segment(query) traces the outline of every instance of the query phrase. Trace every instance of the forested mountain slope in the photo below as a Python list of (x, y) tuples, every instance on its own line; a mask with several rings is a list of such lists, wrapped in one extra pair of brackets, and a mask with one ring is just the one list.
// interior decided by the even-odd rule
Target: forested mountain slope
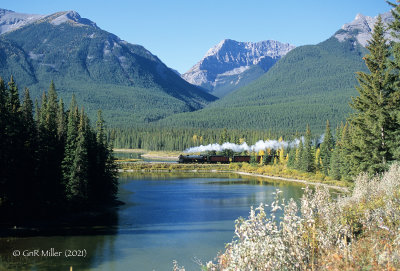
[(306, 123), (310, 124), (314, 131), (322, 131), (327, 118), (335, 125), (344, 119), (350, 111), (348, 104), (351, 96), (357, 95), (355, 88), (356, 83), (355, 72), (367, 70), (361, 57), (366, 53), (366, 49), (359, 44), (356, 39), (351, 38), (341, 41), (334, 37), (331, 38), (317, 45), (302, 46), (295, 48), (273, 66), (268, 72), (252, 83), (236, 91), (213, 103), (208, 107), (193, 113), (179, 114), (166, 118), (158, 123), (162, 125), (169, 125), (199, 127), (227, 127), (261, 129), (268, 129), (280, 131), (297, 131), (304, 130)]
[(53, 79), (60, 96), (68, 102), (73, 93), (76, 95), (78, 102), (84, 105), (86, 110), (92, 115), (99, 109), (103, 110), (106, 120), (114, 125), (122, 125), (141, 124), (160, 119), (171, 114), (196, 110), (201, 108), (216, 98), (197, 87), (190, 84), (185, 81), (142, 46), (134, 45), (120, 39), (116, 36), (97, 27), (95, 23), (87, 19), (82, 18), (74, 11), (56, 13), (48, 16), (40, 17), (36, 21), (25, 24), (0, 36), (0, 75), (7, 81), (12, 74), (19, 83), (21, 88), (26, 86), (30, 88), (33, 97), (38, 99)]

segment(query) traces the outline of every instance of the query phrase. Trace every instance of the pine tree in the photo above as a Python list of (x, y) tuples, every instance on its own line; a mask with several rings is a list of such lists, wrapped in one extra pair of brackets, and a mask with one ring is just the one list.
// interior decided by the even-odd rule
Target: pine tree
[[(64, 210), (66, 198), (71, 207), (78, 207), (78, 203), (87, 204), (82, 206), (90, 206), (90, 203), (108, 202), (114, 199), (117, 192), (117, 170), (112, 153), (111, 146), (107, 145), (103, 121), (100, 115), (96, 133), (91, 129), (88, 117), (83, 111), (79, 114), (77, 105), (73, 96), (67, 119), (62, 100), (58, 102), (54, 84), (52, 83), (48, 94), (43, 94), (41, 107), (35, 102), (36, 121), (33, 112), (33, 104), (29, 94), (29, 90), (25, 89), (22, 105), (19, 98), (17, 86), (12, 77), (7, 87), (0, 77), (0, 203), (0, 212), (8, 208), (10, 214), (16, 213), (22, 217), (28, 215), (38, 217), (42, 214), (49, 213), (56, 209), (58, 214)], [(99, 187), (101, 193), (95, 197), (89, 198), (89, 181), (93, 187)]]
[(23, 173), (20, 169), (19, 163), (22, 159), (24, 152), (24, 140), (21, 136), (24, 130), (24, 126), (22, 120), (22, 116), (20, 108), (21, 107), (18, 89), (12, 75), (8, 84), (8, 93), (6, 103), (7, 118), (6, 127), (5, 149), (1, 150), (6, 153), (6, 167), (5, 169), (7, 172), (5, 176), (6, 179), (5, 184), (5, 190), (7, 194), (9, 204), (14, 205), (20, 205), (21, 196), (20, 188), (23, 181), (22, 179)]
[(400, 160), (400, 41), (400, 5), (389, 2), (388, 3), (395, 8), (391, 10), (392, 15), (394, 19), (389, 25), (389, 29), (394, 41), (391, 42), (391, 53), (392, 59), (389, 59), (391, 71), (392, 92), (389, 95), (389, 101), (388, 108), (390, 111), (390, 117), (394, 120), (394, 124), (390, 131), (392, 139), (388, 141), (388, 148), (392, 151), (393, 155), (393, 159)]
[(30, 97), (29, 90), (25, 87), (24, 98), (21, 108), (22, 120), (24, 129), (20, 135), (23, 141), (23, 153), (20, 160), (19, 165), (23, 170), (21, 175), (22, 181), (21, 185), (25, 188), (21, 190), (23, 199), (32, 203), (31, 207), (39, 202), (37, 195), (38, 187), (36, 171), (37, 165), (37, 157), (36, 153), (37, 149), (37, 131), (35, 122), (33, 116), (33, 103)]
[(311, 145), (312, 144), (311, 140), (312, 134), (311, 136), (311, 131), (308, 124), (307, 125), (306, 130), (306, 134), (304, 144), (304, 148), (301, 155), (301, 170), (307, 172), (312, 172), (315, 170), (314, 165), (314, 159), (312, 150)]
[(324, 135), (324, 141), (322, 142), (320, 147), (321, 165), (323, 173), (328, 176), (329, 175), (330, 161), (331, 158), (334, 145), (332, 134), (331, 132), (329, 120), (327, 120), (326, 125), (326, 127)]
[(390, 115), (391, 100), (392, 93), (390, 72), (388, 69), (389, 46), (384, 36), (385, 30), (381, 18), (379, 16), (372, 35), (372, 38), (366, 48), (369, 50), (369, 54), (363, 58), (370, 73), (358, 72), (357, 77), (360, 86), (356, 88), (360, 95), (352, 99), (351, 107), (355, 109), (355, 113), (349, 118), (352, 126), (353, 138), (351, 149), (352, 161), (355, 167), (355, 172), (367, 171), (372, 174), (376, 172), (383, 172), (387, 167), (387, 162), (392, 160), (392, 154), (390, 150), (390, 144), (393, 140), (391, 131), (394, 125), (393, 120)]
[(219, 140), (219, 144), (223, 144), (223, 143), (227, 142), (228, 138), (228, 133), (226, 128), (225, 127), (221, 133)]
[(9, 89), (9, 93), (7, 105), (8, 105), (10, 112), (14, 113), (18, 112), (20, 106), (20, 102), (19, 97), (18, 88), (14, 80), (12, 75), (9, 84), (8, 82)]
[(94, 187), (95, 191), (94, 196), (96, 201), (101, 201), (105, 202), (113, 200), (115, 198), (117, 191), (117, 169), (114, 162), (114, 158), (112, 154), (112, 147), (107, 145), (107, 142), (105, 134), (105, 127), (104, 120), (102, 116), (102, 112), (99, 110), (97, 115), (96, 130), (96, 152), (97, 160), (96, 169), (97, 177), (96, 183)]
[(342, 134), (341, 137), (339, 150), (340, 170), (341, 179), (349, 181), (352, 180), (352, 172), (354, 169), (353, 162), (351, 158), (352, 153), (352, 149), (353, 143), (351, 137), (351, 129), (348, 122), (347, 121), (342, 130)]
[(77, 147), (79, 116), (78, 108), (76, 103), (74, 95), (71, 100), (68, 116), (67, 125), (66, 140), (64, 154), (62, 164), (62, 177), (65, 194), (66, 198), (69, 199), (73, 197), (73, 193), (71, 187), (71, 182), (74, 182), (73, 178), (74, 178), (73, 168), (76, 150)]
[(66, 116), (64, 110), (64, 104), (62, 99), (59, 100), (59, 101), (57, 113), (57, 136), (59, 141), (63, 144), (64, 144), (66, 135)]
[[(336, 130), (336, 141), (335, 146), (332, 152), (332, 155), (330, 161), (330, 165), (329, 176), (336, 180), (340, 180), (341, 178), (341, 170), (342, 164), (340, 159), (341, 145), (340, 139), (341, 141), (343, 127), (337, 127)], [(340, 125), (343, 126), (343, 125), (344, 124)]]
[(9, 178), (10, 178), (8, 169), (9, 157), (10, 153), (9, 144), (9, 136), (8, 131), (11, 127), (10, 128), (9, 117), (10, 113), (9, 109), (7, 105), (8, 101), (8, 91), (6, 86), (2, 78), (0, 78), (0, 151), (0, 177), (1, 175), (0, 182), (0, 207), (6, 200), (6, 188)]
[(303, 141), (301, 138), (300, 141), (296, 151), (295, 164), (295, 169), (300, 170), (302, 170), (303, 167), (302, 167), (304, 147), (303, 146)]
[(288, 158), (287, 165), (289, 168), (295, 168), (296, 154), (296, 150), (298, 149), (294, 147), (292, 148), (291, 148), (288, 154)]
[(316, 171), (320, 171), (321, 169), (321, 153), (320, 148), (317, 148), (315, 151), (315, 156), (314, 167)]

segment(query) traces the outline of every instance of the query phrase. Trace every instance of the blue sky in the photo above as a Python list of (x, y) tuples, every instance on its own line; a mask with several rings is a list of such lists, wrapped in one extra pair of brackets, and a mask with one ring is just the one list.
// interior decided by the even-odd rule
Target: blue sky
[(90, 19), (103, 29), (110, 32), (131, 43), (142, 45), (156, 55), (166, 64), (182, 73), (186, 71), (203, 57), (207, 50), (222, 40), (228, 38), (240, 41), (258, 41), (270, 39), (290, 43), (296, 45), (315, 44), (328, 38), (345, 23), (353, 20), (357, 13), (372, 16), (388, 11), (391, 7), (383, 0), (249, 0), (245, 1), (229, 0), (132, 0), (128, 1), (120, 0), (105, 1), (101, 0), (70, 0), (66, 1), (48, 0), (16, 0), (1, 2), (0, 7), (23, 13), (48, 14), (65, 10), (75, 10), (83, 17)]

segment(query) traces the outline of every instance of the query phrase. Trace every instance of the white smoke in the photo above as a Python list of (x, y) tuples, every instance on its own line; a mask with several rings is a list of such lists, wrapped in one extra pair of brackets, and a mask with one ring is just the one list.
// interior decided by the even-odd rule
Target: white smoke
[(300, 142), (300, 140), (304, 141), (303, 137), (300, 139), (296, 139), (290, 142), (274, 140), (265, 140), (267, 141), (259, 140), (255, 144), (250, 146), (245, 142), (239, 145), (234, 143), (226, 142), (221, 145), (216, 143), (207, 145), (206, 146), (202, 145), (185, 150), (186, 153), (200, 152), (213, 151), (222, 151), (228, 149), (232, 150), (235, 152), (252, 151), (259, 152), (260, 150), (273, 149), (277, 150), (277, 149), (297, 146)]
[(325, 133), (323, 133), (319, 138), (317, 142), (317, 144), (321, 144), (324, 140), (325, 136)]

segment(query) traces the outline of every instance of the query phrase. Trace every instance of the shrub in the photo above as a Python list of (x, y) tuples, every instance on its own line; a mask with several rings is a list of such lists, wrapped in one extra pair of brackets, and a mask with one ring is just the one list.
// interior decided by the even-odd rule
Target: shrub
[[(332, 198), (327, 188), (319, 186), (313, 191), (306, 187), (299, 207), (292, 198), (287, 202), (279, 197), (280, 191), (275, 192), (275, 198), (270, 207), (270, 212), (266, 212), (266, 205), (261, 204), (256, 208), (251, 208), (249, 218), (236, 220), (234, 241), (226, 245), (226, 250), (213, 261), (208, 262), (204, 268), (211, 271), (220, 270), (347, 270), (355, 270), (364, 267), (370, 270), (395, 270), (400, 269), (400, 170), (399, 164), (394, 164), (384, 175), (375, 177), (371, 179), (363, 173), (357, 177), (352, 195)], [(283, 215), (279, 222), (276, 217), (277, 210), (283, 210)]]

